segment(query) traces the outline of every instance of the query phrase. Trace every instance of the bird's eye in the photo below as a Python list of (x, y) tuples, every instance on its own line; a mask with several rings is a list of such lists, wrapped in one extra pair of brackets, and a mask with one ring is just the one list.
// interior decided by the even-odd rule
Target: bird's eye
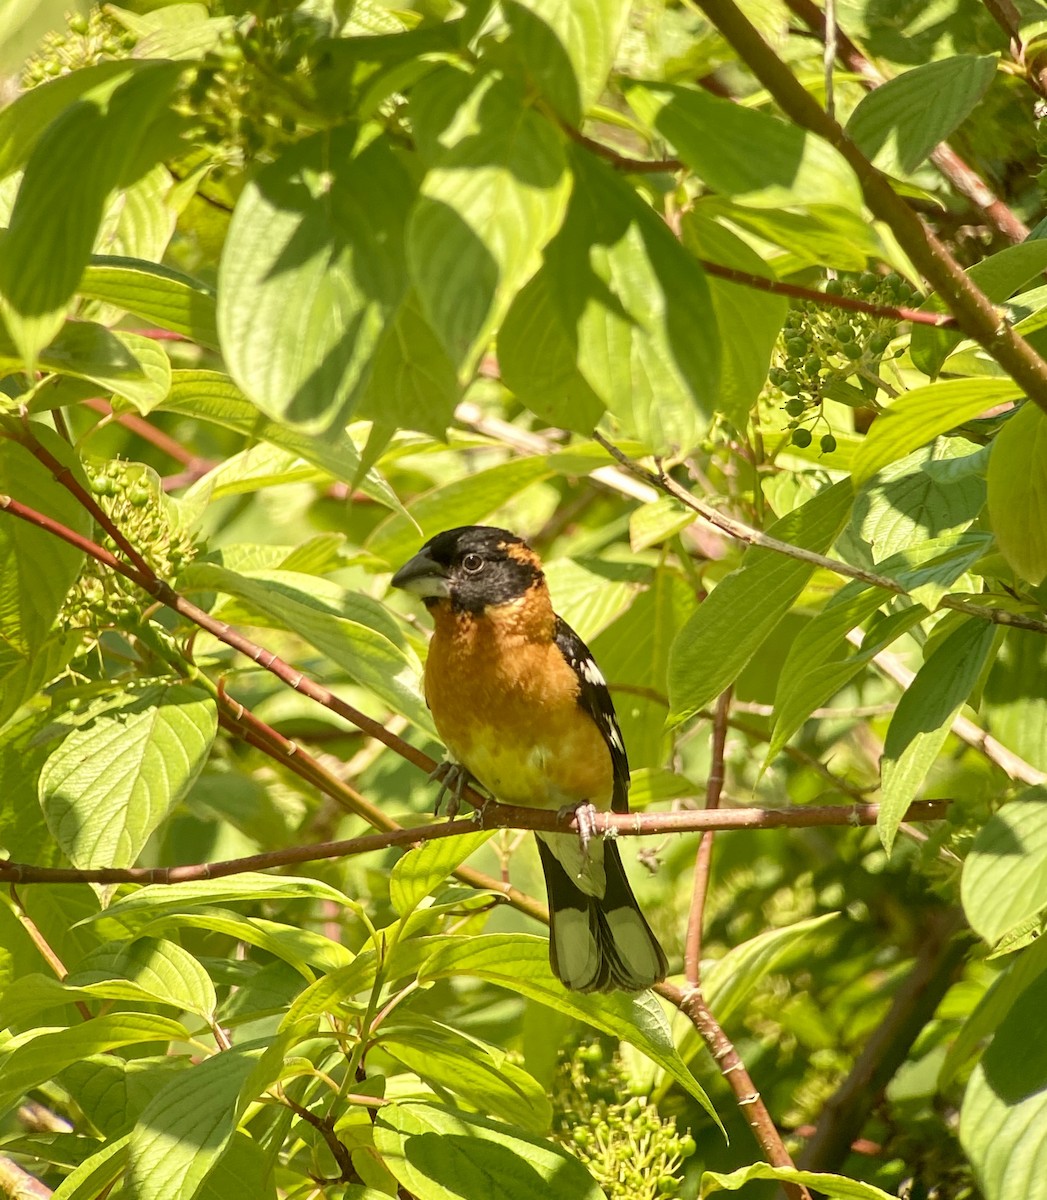
[(484, 566), (484, 560), (479, 554), (473, 553), (469, 553), (464, 556), (462, 563), (463, 569), (468, 573), (475, 574), (481, 571)]

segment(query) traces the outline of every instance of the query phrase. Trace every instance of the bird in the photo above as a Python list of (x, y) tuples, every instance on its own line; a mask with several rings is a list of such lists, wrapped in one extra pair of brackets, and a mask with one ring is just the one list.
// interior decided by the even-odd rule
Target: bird
[(666, 956), (635, 900), (615, 840), (591, 836), (593, 810), (627, 812), (630, 775), (627, 754), (608, 686), (584, 641), (555, 613), (540, 558), (522, 537), (499, 527), (467, 524), (436, 534), (392, 576), (391, 586), (421, 596), (435, 624), (424, 669), (424, 694), (437, 730), (450, 754), (459, 796), (464, 776), (501, 803), (577, 813), (579, 834), (538, 832), (536, 836), (550, 904), (550, 968), (568, 990), (641, 992), (664, 979), (667, 969)]

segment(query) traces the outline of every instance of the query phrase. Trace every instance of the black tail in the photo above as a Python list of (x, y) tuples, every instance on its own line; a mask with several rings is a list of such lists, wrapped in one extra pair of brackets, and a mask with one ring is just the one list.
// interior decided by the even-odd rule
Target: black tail
[(601, 896), (588, 894), (572, 877), (555, 851), (556, 839), (567, 838), (573, 845), (571, 858), (578, 858), (578, 844), (575, 835), (538, 835), (538, 845), (546, 881), (550, 913), (550, 960), (553, 972), (568, 989), (586, 992), (619, 989), (637, 993), (664, 979), (667, 969), (666, 957), (641, 912), (628, 882), (615, 841), (594, 838), (587, 851), (594, 860), (602, 855), (604, 871), (587, 872), (587, 883), (603, 875), (605, 883)]

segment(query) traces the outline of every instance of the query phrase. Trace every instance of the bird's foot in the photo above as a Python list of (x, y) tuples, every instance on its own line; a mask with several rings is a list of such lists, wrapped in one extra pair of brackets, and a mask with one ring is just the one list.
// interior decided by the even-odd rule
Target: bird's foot
[(439, 816), (446, 794), (449, 798), (447, 804), (447, 818), (452, 821), (459, 812), (463, 799), (463, 793), (467, 787), (480, 792), (485, 791), (477, 779), (460, 763), (447, 759), (438, 765), (429, 776), (429, 780), (439, 782), (440, 786), (435, 799), (434, 816)]
[(598, 811), (591, 803), (586, 801), (578, 804), (566, 806), (559, 811), (560, 817), (575, 816), (580, 846), (583, 854), (587, 854), (589, 843), (596, 833), (596, 818)]

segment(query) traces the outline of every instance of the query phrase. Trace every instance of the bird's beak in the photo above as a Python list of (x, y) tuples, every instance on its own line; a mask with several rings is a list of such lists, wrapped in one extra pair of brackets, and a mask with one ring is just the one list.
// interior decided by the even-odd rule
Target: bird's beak
[(429, 554), (427, 549), (424, 548), (396, 572), (391, 580), (391, 587), (405, 590), (425, 598), (445, 598), (450, 596), (450, 583), (446, 569), (436, 562)]

